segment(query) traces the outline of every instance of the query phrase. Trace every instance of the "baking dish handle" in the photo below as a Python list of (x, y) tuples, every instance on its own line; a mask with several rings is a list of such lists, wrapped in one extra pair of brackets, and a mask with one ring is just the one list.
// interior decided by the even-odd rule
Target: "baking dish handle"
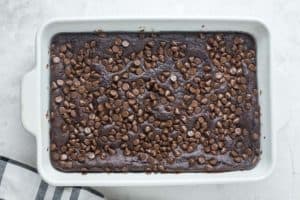
[(35, 69), (25, 74), (22, 80), (21, 97), (21, 104), (22, 114), (21, 112), (22, 121), (24, 128), (31, 133), (35, 135), (38, 131), (38, 124), (39, 120), (37, 119), (38, 117), (38, 97), (37, 70)]

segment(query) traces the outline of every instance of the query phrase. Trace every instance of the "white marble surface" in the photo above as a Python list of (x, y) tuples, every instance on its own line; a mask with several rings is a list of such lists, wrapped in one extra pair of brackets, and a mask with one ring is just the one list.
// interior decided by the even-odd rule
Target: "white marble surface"
[(277, 163), (273, 174), (265, 180), (254, 183), (222, 185), (206, 185), (183, 187), (146, 187), (98, 188), (110, 199), (123, 199), (127, 200), (144, 199), (209, 199), (244, 199), (248, 200), (277, 199), (300, 199), (300, 132), (299, 114), (300, 110), (300, 86), (299, 82), (300, 66), (300, 1), (294, 0), (232, 0), (222, 1), (212, 0), (200, 2), (196, 0), (174, 1), (168, 0), (162, 1), (156, 0), (146, 1), (130, 0), (126, 1), (122, 0), (93, 1), (79, 0), (59, 0), (55, 1), (47, 0), (20, 0), (16, 1), (0, 0), (0, 143), (0, 154), (25, 162), (33, 166), (36, 165), (36, 147), (34, 137), (25, 131), (20, 121), (20, 81), (22, 76), (34, 66), (34, 37), (37, 27), (42, 23), (53, 17), (65, 17), (138, 16), (209, 16), (256, 17), (265, 22), (271, 31), (272, 57), (272, 72), (274, 92), (272, 98), (274, 102), (273, 116), (274, 114), (275, 133), (278, 139)]

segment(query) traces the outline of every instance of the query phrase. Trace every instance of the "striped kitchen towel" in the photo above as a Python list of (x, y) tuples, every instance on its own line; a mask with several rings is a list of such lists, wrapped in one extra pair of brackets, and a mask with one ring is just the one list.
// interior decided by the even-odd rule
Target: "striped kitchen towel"
[(56, 187), (49, 185), (42, 180), (38, 173), (36, 169), (16, 161), (0, 156), (0, 199), (9, 200), (49, 200), (68, 200), (66, 199), (75, 200), (105, 200), (102, 194), (90, 188), (84, 187)]

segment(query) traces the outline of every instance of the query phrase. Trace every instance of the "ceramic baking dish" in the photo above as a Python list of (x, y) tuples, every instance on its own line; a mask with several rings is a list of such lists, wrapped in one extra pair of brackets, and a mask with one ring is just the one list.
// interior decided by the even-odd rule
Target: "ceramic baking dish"
[[(218, 19), (127, 19), (120, 19), (108, 18), (110, 19), (58, 20), (50, 21), (41, 27), (36, 36), (36, 65), (34, 69), (25, 75), (22, 81), (22, 119), (24, 127), (36, 137), (37, 145), (37, 167), (40, 174), (46, 182), (59, 186), (123, 186), (168, 185), (208, 184), (240, 182), (253, 181), (262, 179), (269, 175), (274, 168), (275, 156), (275, 138), (272, 131), (271, 98), (271, 81), (270, 58), (270, 36), (266, 26), (256, 20)], [(219, 173), (196, 173), (162, 174), (130, 173), (90, 173), (86, 174), (78, 173), (66, 173), (56, 170), (52, 165), (50, 161), (49, 148), (49, 123), (46, 114), (49, 107), (49, 68), (46, 67), (49, 61), (49, 44), (51, 39), (55, 34), (63, 32), (91, 32), (99, 29), (106, 31), (186, 31), (236, 31), (249, 33), (255, 38), (257, 47), (258, 88), (262, 91), (259, 100), (262, 114), (261, 119), (261, 148), (262, 152), (261, 159), (257, 166), (251, 170)]]

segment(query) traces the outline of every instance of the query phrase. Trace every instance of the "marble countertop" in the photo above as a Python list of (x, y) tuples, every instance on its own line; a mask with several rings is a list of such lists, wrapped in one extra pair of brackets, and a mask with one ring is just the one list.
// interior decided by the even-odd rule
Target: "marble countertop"
[(112, 16), (127, 17), (131, 16), (142, 17), (174, 16), (178, 17), (191, 16), (197, 17), (206, 16), (221, 17), (225, 16), (232, 17), (253, 17), (262, 20), (269, 27), (271, 34), (273, 93), (272, 97), (274, 108), (273, 113), (274, 117), (275, 131), (277, 138), (277, 162), (274, 172), (269, 178), (255, 183), (187, 186), (183, 187), (140, 187), (96, 188), (101, 191), (110, 199), (120, 199), (127, 200), (144, 199), (170, 200), (179, 199), (237, 199), (255, 200), (270, 199), (300, 199), (300, 147), (298, 143), (300, 139), (300, 124), (297, 115), (300, 111), (300, 87), (298, 83), (300, 71), (300, 14), (299, 9), (300, 1), (294, 0), (254, 0), (250, 1), (242, 0), (231, 0), (223, 1), (219, 0), (199, 1), (188, 0), (177, 2), (170, 0), (161, 1), (155, 0), (144, 2), (133, 0), (129, 1), (115, 0), (79, 0), (75, 1), (71, 0), (22, 0), (16, 1), (0, 0), (0, 111), (0, 154), (26, 163), (35, 166), (36, 162), (36, 146), (34, 137), (22, 127), (20, 115), (20, 83), (22, 76), (34, 66), (34, 38), (37, 27), (44, 22), (55, 17), (95, 17)]

